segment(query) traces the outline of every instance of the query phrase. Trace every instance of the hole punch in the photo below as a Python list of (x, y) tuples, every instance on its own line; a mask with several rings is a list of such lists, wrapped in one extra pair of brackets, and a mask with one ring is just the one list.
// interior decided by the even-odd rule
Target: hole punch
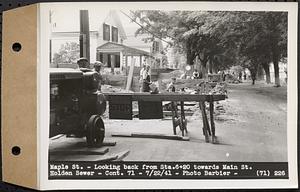
[(12, 49), (16, 52), (19, 52), (20, 51), (22, 47), (20, 43), (15, 43), (12, 45)]
[(11, 151), (13, 155), (17, 156), (20, 155), (21, 151), (21, 148), (17, 146), (15, 146), (11, 149), (13, 150)]

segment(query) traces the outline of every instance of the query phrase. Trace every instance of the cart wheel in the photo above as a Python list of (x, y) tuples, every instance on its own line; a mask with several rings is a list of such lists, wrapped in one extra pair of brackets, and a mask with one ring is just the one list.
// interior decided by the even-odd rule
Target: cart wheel
[(86, 138), (88, 146), (91, 147), (102, 144), (105, 136), (105, 130), (104, 123), (100, 116), (96, 115), (92, 115), (89, 120), (87, 124), (87, 131)]

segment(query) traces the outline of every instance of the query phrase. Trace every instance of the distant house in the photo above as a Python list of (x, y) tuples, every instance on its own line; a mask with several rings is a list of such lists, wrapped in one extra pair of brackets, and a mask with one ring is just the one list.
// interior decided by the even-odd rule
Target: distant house
[(167, 54), (169, 66), (169, 68), (176, 69), (184, 69), (187, 61), (186, 59), (186, 55), (184, 53), (183, 54), (181, 49), (180, 51), (180, 48), (173, 47), (168, 49)]
[[(125, 72), (131, 64), (133, 64), (138, 67), (142, 67), (142, 63), (146, 62), (150, 63), (153, 57), (149, 57), (152, 51), (152, 43), (144, 43), (142, 40), (143, 37), (135, 37), (134, 33), (136, 29), (128, 28), (128, 34), (126, 34), (125, 30), (116, 11), (110, 10), (106, 17), (99, 23), (99, 30), (90, 30), (90, 62), (93, 63), (96, 61), (100, 61), (104, 63), (108, 70), (110, 69), (114, 72)], [(53, 58), (54, 52), (58, 50), (60, 45), (67, 41), (74, 41), (79, 43), (79, 38), (80, 34), (79, 31), (61, 31), (53, 30), (51, 38), (51, 47), (52, 45), (51, 57)]]
[[(140, 49), (132, 46), (126, 45), (126, 41), (127, 37), (124, 29), (122, 24), (116, 11), (110, 11), (104, 21), (99, 30), (99, 34), (97, 43), (98, 45), (97, 50), (97, 60), (102, 62), (113, 71), (118, 70), (116, 71), (125, 72), (132, 63), (136, 66), (141, 67), (144, 60), (150, 56), (150, 52), (145, 50)], [(144, 44), (141, 40), (139, 44)]]

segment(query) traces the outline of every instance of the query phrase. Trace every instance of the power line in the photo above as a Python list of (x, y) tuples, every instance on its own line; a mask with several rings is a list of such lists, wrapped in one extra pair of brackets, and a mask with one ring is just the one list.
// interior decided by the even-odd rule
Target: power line
[[(147, 21), (140, 17), (132, 11), (130, 11), (130, 12), (144, 22), (148, 24), (147, 25), (154, 27), (152, 26), (154, 25), (152, 25)], [(180, 41), (178, 39), (174, 37), (167, 34), (166, 36), (177, 41)]]
[[(169, 44), (170, 45), (171, 45), (173, 44), (161, 38), (159, 35), (155, 34), (155, 32), (153, 32), (147, 29), (141, 24), (136, 21), (134, 20), (136, 19), (134, 19), (127, 14), (120, 10), (121, 12), (122, 13), (132, 21), (138, 25), (144, 30), (151, 34), (155, 37)], [(167, 35), (167, 37), (171, 38), (176, 40), (176, 39)], [(177, 47), (179, 48), (184, 50), (185, 49), (181, 47)], [(152, 26), (151, 24), (147, 23), (148, 25)]]

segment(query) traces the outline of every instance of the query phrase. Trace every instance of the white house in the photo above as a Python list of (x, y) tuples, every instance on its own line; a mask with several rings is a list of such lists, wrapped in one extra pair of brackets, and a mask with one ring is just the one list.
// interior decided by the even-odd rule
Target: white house
[[(143, 62), (146, 60), (149, 62), (150, 55), (152, 51), (152, 43), (146, 43), (142, 40), (143, 36), (135, 36), (134, 34), (138, 26), (132, 28), (132, 25), (125, 30), (123, 25), (119, 17), (118, 12), (114, 10), (110, 10), (105, 17), (101, 18), (99, 23), (98, 21), (98, 30), (95, 30), (92, 26), (90, 32), (90, 62), (93, 63), (96, 61), (100, 61), (104, 63), (107, 67), (117, 72), (120, 71), (120, 72), (124, 70), (132, 63), (136, 66), (141, 67)], [(62, 21), (57, 17), (55, 19), (55, 13), (53, 13), (54, 16), (52, 28), (51, 43), (51, 58), (53, 58), (53, 54), (59, 51), (61, 45), (67, 42), (75, 42), (79, 43), (79, 38), (80, 34), (79, 29), (76, 31), (69, 31), (61, 27), (57, 27), (63, 25)], [(98, 19), (99, 22), (99, 16)]]

